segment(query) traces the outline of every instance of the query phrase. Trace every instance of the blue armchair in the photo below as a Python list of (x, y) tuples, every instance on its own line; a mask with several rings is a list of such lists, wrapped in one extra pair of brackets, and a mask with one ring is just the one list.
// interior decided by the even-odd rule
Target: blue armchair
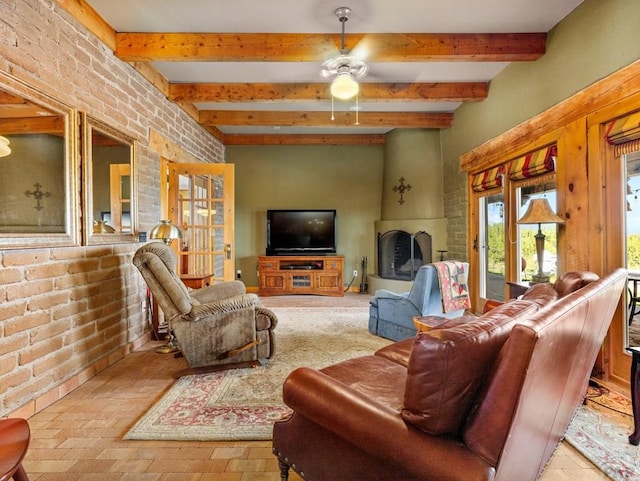
[[(369, 331), (373, 334), (396, 341), (405, 339), (413, 336), (417, 333), (413, 323), (413, 317), (431, 315), (449, 318), (459, 317), (464, 314), (464, 308), (444, 314), (437, 272), (433, 265), (424, 265), (418, 269), (410, 291), (399, 294), (382, 289), (376, 291), (370, 301)], [(463, 265), (465, 274), (464, 282), (467, 283), (468, 268), (469, 264), (464, 261)]]

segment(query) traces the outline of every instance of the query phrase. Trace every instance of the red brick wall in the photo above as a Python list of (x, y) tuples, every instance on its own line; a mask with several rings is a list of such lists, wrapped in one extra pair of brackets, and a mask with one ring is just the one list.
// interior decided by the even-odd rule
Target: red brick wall
[[(53, 402), (123, 356), (131, 349), (147, 340), (149, 330), (141, 309), (146, 289), (141, 277), (130, 262), (137, 243), (110, 246), (9, 250), (0, 250), (0, 416), (11, 414), (27, 416)], [(77, 22), (53, 0), (3, 0), (0, 4), (0, 70), (5, 72), (135, 138), (137, 142), (138, 208), (140, 230), (147, 231), (159, 220), (159, 154), (149, 149), (149, 131), (155, 130), (196, 157), (208, 162), (223, 162), (224, 146), (203, 129), (183, 111), (171, 103), (129, 65), (116, 59), (111, 51)]]

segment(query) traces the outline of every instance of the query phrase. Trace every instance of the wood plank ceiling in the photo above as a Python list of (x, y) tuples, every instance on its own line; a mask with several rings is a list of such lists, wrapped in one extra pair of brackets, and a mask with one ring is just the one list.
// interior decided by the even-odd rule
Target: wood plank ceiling
[[(394, 128), (447, 128), (452, 125), (454, 110), (464, 102), (479, 102), (488, 96), (490, 79), (510, 62), (532, 62), (544, 55), (548, 30), (583, 0), (540, 0), (534, 10), (553, 7), (554, 11), (536, 24), (542, 26), (542, 31), (525, 31), (527, 24), (518, 25), (518, 31), (508, 32), (508, 25), (493, 26), (484, 33), (465, 32), (458, 33), (358, 32), (359, 17), (354, 14), (345, 25), (345, 45), (360, 47), (365, 44), (370, 73), (361, 83), (357, 106), (354, 101), (331, 101), (330, 79), (304, 77), (295, 70), (305, 68), (319, 74), (323, 61), (337, 54), (341, 45), (340, 23), (333, 13), (337, 5), (322, 5), (328, 12), (322, 17), (323, 33), (266, 31), (269, 22), (262, 20), (265, 31), (232, 31), (236, 12), (218, 8), (217, 23), (225, 27), (216, 32), (194, 31), (199, 25), (196, 7), (205, 8), (201, 0), (185, 0), (173, 3), (185, 7), (180, 11), (183, 18), (174, 17), (180, 31), (168, 31), (165, 15), (172, 16), (167, 0), (158, 1), (139, 19), (134, 10), (128, 16), (115, 9), (146, 1), (126, 2), (119, 0), (56, 0), (111, 48), (118, 58), (133, 65), (171, 100), (180, 105), (226, 145), (305, 144), (372, 144), (384, 142), (384, 134)], [(448, 81), (445, 74), (431, 78), (428, 72), (472, 68), (485, 64), (484, 71), (452, 75)], [(236, 68), (256, 71), (240, 80), (225, 74)], [(525, 5), (527, 0), (472, 0), (489, 8), (491, 3), (513, 2)], [(297, 8), (289, 0), (277, 0), (281, 7)], [(389, 3), (385, 0), (371, 0), (367, 6)], [(246, 12), (247, 17), (260, 17), (260, 12)], [(137, 29), (133, 31), (122, 31), (123, 26)], [(361, 0), (352, 0), (365, 9)], [(397, 4), (417, 4), (400, 0)], [(286, 81), (270, 80), (284, 77)]]

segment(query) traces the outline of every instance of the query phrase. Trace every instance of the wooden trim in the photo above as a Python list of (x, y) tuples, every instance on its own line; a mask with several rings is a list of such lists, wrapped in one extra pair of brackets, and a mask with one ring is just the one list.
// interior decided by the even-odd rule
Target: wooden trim
[(202, 161), (185, 150), (180, 146), (171, 140), (165, 137), (154, 129), (150, 129), (149, 134), (149, 149), (170, 161), (182, 163), (202, 163)]
[(625, 67), (539, 114), (475, 148), (461, 156), (461, 167), (463, 171), (475, 172), (498, 162), (497, 158), (516, 157), (515, 151), (532, 140), (547, 134), (551, 130), (558, 129), (570, 123), (606, 107), (610, 109), (614, 105), (635, 94), (640, 83), (640, 59)]

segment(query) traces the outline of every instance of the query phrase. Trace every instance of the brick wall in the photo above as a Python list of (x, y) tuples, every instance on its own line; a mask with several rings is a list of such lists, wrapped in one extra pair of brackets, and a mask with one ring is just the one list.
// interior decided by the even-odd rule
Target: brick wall
[(467, 183), (467, 175), (460, 170), (459, 161), (457, 157), (453, 163), (443, 162), (444, 186), (444, 214), (447, 219), (447, 235), (448, 247), (447, 258), (452, 259), (467, 260), (467, 248), (468, 244), (467, 233), (467, 215), (468, 203), (466, 187)]
[[(0, 416), (11, 414), (28, 416), (60, 398), (146, 340), (149, 330), (140, 307), (145, 295), (144, 282), (130, 262), (137, 243), (107, 246), (12, 250), (0, 250)], [(224, 146), (203, 129), (183, 111), (171, 103), (129, 65), (116, 59), (112, 52), (52, 0), (3, 0), (0, 4), (0, 70), (5, 72), (135, 138), (137, 142), (136, 163), (139, 184), (138, 209), (140, 230), (147, 231), (159, 220), (159, 154), (149, 149), (149, 131), (154, 130), (205, 162), (223, 162)]]

